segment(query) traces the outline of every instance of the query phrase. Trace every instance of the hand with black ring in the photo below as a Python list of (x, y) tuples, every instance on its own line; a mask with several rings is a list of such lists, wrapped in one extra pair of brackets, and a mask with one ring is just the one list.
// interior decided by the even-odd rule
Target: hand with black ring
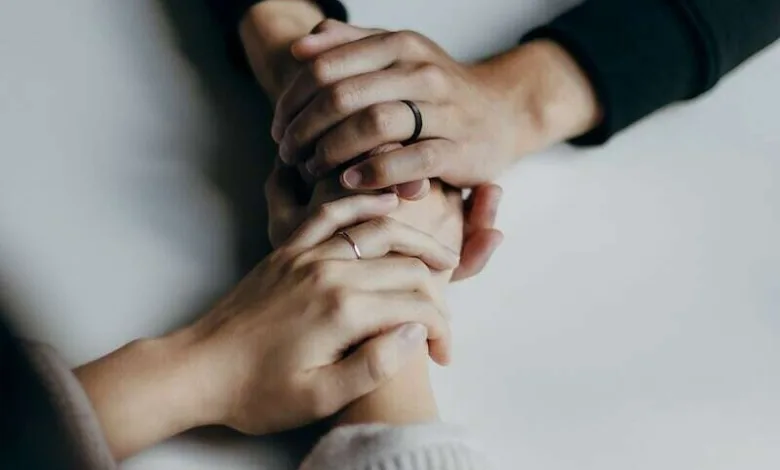
[[(308, 64), (287, 87), (277, 103), (272, 133), (280, 145), (280, 157), (289, 165), (304, 165), (315, 178), (335, 169), (383, 144), (415, 140), (396, 150), (372, 157), (342, 173), (342, 184), (349, 189), (378, 189), (434, 177), (459, 187), (471, 187), (494, 180), (515, 161), (517, 154), (544, 146), (546, 142), (537, 131), (532, 110), (518, 108), (504, 96), (507, 90), (479, 65), (466, 65), (455, 60), (428, 38), (410, 31), (392, 32), (359, 28), (330, 20), (313, 33), (293, 43), (292, 54)], [(417, 136), (416, 124), (422, 124)]]

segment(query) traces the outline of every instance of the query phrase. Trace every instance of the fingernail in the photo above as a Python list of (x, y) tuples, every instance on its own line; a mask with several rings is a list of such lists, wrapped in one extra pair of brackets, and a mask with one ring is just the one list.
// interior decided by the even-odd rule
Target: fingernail
[(310, 158), (312, 159), (307, 160), (305, 166), (306, 170), (310, 175), (314, 177), (318, 176), (319, 171), (317, 162), (314, 158)]
[(344, 186), (350, 189), (356, 189), (361, 183), (363, 179), (363, 174), (358, 169), (354, 168), (350, 168), (344, 172), (342, 177)]
[(400, 327), (398, 331), (399, 338), (401, 339), (402, 346), (406, 349), (412, 349), (418, 346), (425, 341), (427, 334), (426, 328), (422, 324), (416, 323), (409, 323)]
[(272, 126), (271, 131), (272, 138), (273, 138), (275, 142), (279, 143), (282, 137), (282, 131), (281, 124), (275, 121)]
[(286, 142), (282, 142), (279, 149), (279, 154), (282, 161), (288, 164), (290, 163), (289, 147), (287, 143)]
[(397, 203), (398, 199), (397, 195), (394, 193), (383, 193), (378, 196), (379, 201), (384, 204)]

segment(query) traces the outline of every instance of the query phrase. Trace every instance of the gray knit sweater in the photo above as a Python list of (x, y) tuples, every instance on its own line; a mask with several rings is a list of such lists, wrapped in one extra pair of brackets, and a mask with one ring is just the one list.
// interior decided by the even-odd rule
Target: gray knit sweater
[[(410, 426), (365, 425), (341, 427), (332, 431), (319, 442), (301, 465), (300, 470), (483, 470), (489, 469), (485, 454), (457, 428), (440, 423), (432, 423)], [(27, 345), (30, 356), (53, 395), (55, 402), (66, 421), (69, 433), (74, 437), (88, 466), (85, 470), (115, 469), (117, 465), (112, 456), (100, 428), (99, 422), (85, 392), (67, 364), (50, 347), (38, 345)]]

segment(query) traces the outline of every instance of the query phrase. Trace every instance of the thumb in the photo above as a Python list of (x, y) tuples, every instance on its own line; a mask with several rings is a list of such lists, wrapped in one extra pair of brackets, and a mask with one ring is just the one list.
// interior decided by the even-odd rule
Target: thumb
[(392, 378), (404, 367), (417, 351), (424, 351), (427, 337), (427, 329), (420, 323), (407, 323), (398, 326), (365, 342), (355, 351), (340, 361), (328, 367), (324, 372), (328, 377), (333, 392), (338, 395), (337, 400), (340, 408), (373, 391)]

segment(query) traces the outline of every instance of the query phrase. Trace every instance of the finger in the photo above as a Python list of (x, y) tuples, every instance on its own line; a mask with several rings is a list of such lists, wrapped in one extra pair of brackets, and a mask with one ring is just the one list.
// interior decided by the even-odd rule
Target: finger
[(455, 145), (451, 141), (443, 139), (431, 139), (409, 145), (394, 151), (378, 155), (348, 169), (341, 176), (341, 184), (348, 189), (380, 189), (416, 180), (439, 177), (443, 174), (456, 151)]
[(338, 362), (320, 370), (315, 380), (325, 390), (335, 396), (333, 410), (334, 412), (344, 407), (353, 401), (375, 390), (398, 373), (418, 351), (422, 350), (425, 346), (427, 332), (423, 325), (416, 323), (407, 323), (396, 327), (363, 343), (358, 349)]
[(448, 313), (446, 300), (427, 265), (417, 258), (402, 256), (390, 256), (374, 259), (365, 259), (355, 262), (354, 257), (347, 260), (330, 260), (317, 266), (321, 269), (310, 278), (317, 279), (321, 287), (336, 287), (343, 284), (345, 279), (349, 279), (349, 288), (369, 292), (381, 292), (386, 291), (403, 292), (421, 292), (426, 293), (433, 303), (438, 306), (441, 312)]
[(411, 226), (388, 217), (378, 217), (351, 228), (343, 230), (349, 238), (336, 236), (309, 251), (304, 255), (307, 260), (347, 259), (356, 259), (356, 253), (352, 243), (356, 246), (362, 259), (369, 259), (380, 258), (392, 253), (418, 258), (433, 269), (439, 270), (454, 269), (459, 263), (459, 255), (430, 235)]
[(357, 344), (403, 323), (414, 322), (423, 324), (427, 329), (430, 355), (433, 360), (442, 365), (448, 364), (450, 359), (450, 330), (446, 312), (442, 312), (437, 304), (430, 299), (426, 293), (416, 292), (389, 292), (380, 294), (366, 292), (350, 294), (350, 304), (341, 309), (335, 320), (331, 322), (333, 336), (346, 344), (352, 345)]
[(463, 245), (462, 251), (461, 262), (454, 272), (450, 282), (455, 282), (472, 277), (480, 273), (487, 264), (492, 256), (503, 240), (503, 235), (500, 231), (493, 229), (487, 229), (474, 232), (468, 236)]
[(293, 42), (290, 49), (294, 58), (302, 62), (308, 61), (325, 52), (337, 46), (360, 39), (368, 36), (385, 32), (384, 30), (376, 29), (359, 28), (336, 20), (326, 19), (314, 28), (310, 34)]
[(386, 68), (397, 62), (421, 62), (425, 59), (430, 57), (432, 52), (441, 50), (429, 40), (423, 36), (410, 31), (401, 31), (397, 32), (383, 32), (376, 34), (371, 34), (359, 39), (334, 47), (318, 56), (315, 60), (319, 64), (317, 72), (322, 84), (329, 84), (338, 82), (346, 78)]
[(308, 219), (295, 231), (286, 244), (288, 249), (295, 253), (314, 247), (330, 239), (340, 229), (349, 227), (357, 223), (386, 215), (396, 208), (399, 202), (397, 196), (391, 192), (379, 195), (360, 195), (352, 196), (321, 205), (316, 214)]
[[(362, 130), (359, 135), (372, 135), (376, 127), (383, 132), (392, 131), (397, 141), (407, 140), (413, 134), (415, 122), (414, 115), (407, 105), (399, 100), (411, 100), (416, 102), (424, 118), (421, 137), (442, 137), (448, 121), (452, 121), (449, 110), (441, 110), (434, 106), (445, 98), (449, 80), (436, 66), (424, 66), (410, 72), (408, 68), (397, 67), (348, 78), (319, 90), (316, 95), (292, 120), (286, 128), (279, 147), (279, 154), (286, 163), (291, 164), (310, 151), (315, 141), (329, 129), (362, 109), (366, 112), (359, 117), (364, 121), (352, 122), (352, 128)], [(374, 147), (362, 142), (363, 152)], [(437, 127), (425, 126), (425, 122), (436, 123)], [(379, 140), (376, 146), (389, 140)], [(354, 152), (349, 157), (358, 156)]]
[[(283, 142), (289, 141), (288, 150), (298, 155), (304, 155), (303, 151), (316, 143), (313, 154), (307, 162), (307, 170), (316, 176), (323, 174), (357, 157), (382, 144), (405, 141), (413, 135), (416, 123), (414, 115), (407, 105), (395, 98), (409, 98), (408, 91), (398, 90), (390, 96), (384, 96), (373, 104), (361, 103), (357, 105), (358, 111), (350, 115), (326, 115), (332, 111), (315, 112), (307, 115), (307, 110), (317, 102), (316, 100), (296, 118), (285, 137)], [(419, 139), (448, 136), (447, 127), (452, 120), (448, 112), (448, 108), (424, 101), (415, 101), (424, 119)], [(302, 119), (310, 119), (303, 123)]]
[[(292, 55), (302, 62), (306, 62), (333, 48), (365, 37), (371, 34), (379, 34), (381, 30), (364, 30), (333, 20), (325, 20), (316, 27), (311, 34), (293, 43), (291, 49)], [(320, 66), (316, 63), (309, 63), (308, 67), (301, 70), (278, 100), (272, 126), (272, 136), (277, 143), (281, 140), (284, 130), (291, 119), (314, 95), (319, 83), (317, 79)]]
[(415, 200), (420, 200), (427, 196), (430, 190), (431, 186), (430, 180), (424, 178), (423, 180), (415, 181), (394, 186), (394, 192), (402, 199), (414, 201)]
[(277, 141), (297, 113), (312, 97), (316, 89), (325, 87), (350, 77), (382, 70), (403, 59), (410, 62), (421, 61), (432, 48), (432, 43), (422, 36), (409, 32), (376, 34), (335, 47), (320, 55), (308, 64), (290, 86), (282, 95), (277, 103), (272, 130), (272, 134)]
[(475, 187), (468, 199), (466, 218), (466, 223), (470, 228), (477, 229), (486, 229), (493, 228), (497, 217), (497, 213), (503, 191), (500, 186), (493, 184), (487, 184)]

